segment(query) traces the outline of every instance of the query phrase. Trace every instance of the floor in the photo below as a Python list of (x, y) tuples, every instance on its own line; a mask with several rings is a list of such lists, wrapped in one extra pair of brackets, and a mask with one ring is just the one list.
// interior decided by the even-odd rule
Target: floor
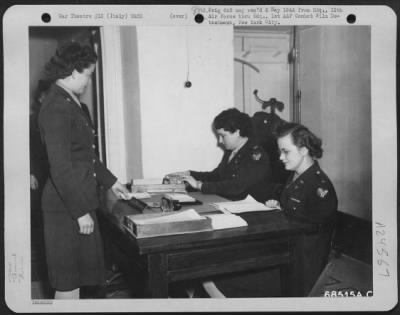
[(345, 255), (341, 255), (341, 257), (331, 259), (311, 291), (309, 296), (317, 297), (321, 296), (344, 295), (342, 296), (360, 295), (364, 296), (373, 294), (373, 288), (372, 269), (370, 265)]
[[(347, 296), (356, 295), (363, 295), (372, 294), (373, 287), (372, 282), (372, 270), (370, 265), (345, 255), (336, 258), (332, 258), (330, 262), (326, 267), (309, 295), (315, 297), (335, 294)], [(129, 289), (129, 285), (125, 282), (123, 275), (115, 271), (110, 271), (105, 275), (108, 280), (107, 286), (100, 288), (84, 288), (82, 291), (82, 298), (97, 298), (124, 299), (137, 298), (133, 292)], [(52, 298), (52, 291), (48, 286), (44, 278), (32, 280), (32, 299), (47, 299)], [(195, 297), (208, 297), (204, 292), (197, 291)], [(182, 297), (181, 293), (177, 293), (177, 297)]]

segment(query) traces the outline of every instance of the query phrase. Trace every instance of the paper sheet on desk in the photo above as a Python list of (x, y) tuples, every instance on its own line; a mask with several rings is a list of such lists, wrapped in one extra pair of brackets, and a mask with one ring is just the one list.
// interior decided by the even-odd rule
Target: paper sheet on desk
[(257, 201), (252, 197), (249, 194), (244, 200), (225, 202), (212, 203), (211, 205), (218, 209), (222, 211), (227, 211), (231, 213), (240, 213), (256, 211), (266, 211), (275, 210), (278, 208), (271, 208)]
[(224, 229), (240, 227), (246, 226), (248, 225), (246, 221), (240, 217), (236, 215), (228, 213), (229, 214), (218, 214), (206, 215), (207, 217), (211, 219), (211, 224), (213, 229), (215, 230), (220, 229)]

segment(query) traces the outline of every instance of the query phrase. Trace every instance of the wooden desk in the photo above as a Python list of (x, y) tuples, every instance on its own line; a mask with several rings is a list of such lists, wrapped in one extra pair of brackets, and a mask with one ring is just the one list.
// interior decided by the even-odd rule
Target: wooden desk
[[(120, 249), (125, 254), (130, 270), (134, 272), (136, 281), (142, 278), (144, 289), (144, 296), (154, 298), (168, 298), (168, 284), (176, 281), (202, 278), (239, 271), (261, 269), (274, 266), (280, 267), (282, 296), (304, 296), (303, 261), (303, 252), (304, 234), (316, 231), (316, 226), (288, 217), (282, 211), (257, 212), (247, 213), (240, 216), (248, 222), (248, 226), (239, 228), (142, 239), (138, 240), (122, 227), (122, 220), (124, 215), (139, 212), (123, 201), (117, 201), (110, 192), (103, 194), (102, 208), (99, 214), (99, 218), (104, 234), (104, 239)], [(224, 201), (225, 199), (212, 195), (193, 194), (204, 203), (200, 208), (204, 210), (209, 202)]]

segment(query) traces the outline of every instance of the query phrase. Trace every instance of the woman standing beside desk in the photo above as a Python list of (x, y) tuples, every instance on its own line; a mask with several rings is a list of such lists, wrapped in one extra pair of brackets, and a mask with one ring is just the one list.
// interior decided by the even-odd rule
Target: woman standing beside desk
[(207, 172), (188, 171), (173, 173), (168, 175), (178, 175), (183, 176), (185, 181), (193, 188), (199, 190), (203, 193), (208, 194), (217, 194), (231, 200), (238, 200), (246, 198), (249, 193), (256, 199), (260, 201), (265, 201), (265, 186), (268, 185), (270, 176), (270, 168), (268, 156), (264, 150), (250, 139), (251, 133), (251, 122), (250, 117), (246, 114), (241, 112), (235, 108), (231, 108), (223, 111), (215, 117), (213, 124), (218, 137), (218, 142), (224, 147), (224, 154), (220, 163), (213, 171)]
[(44, 100), (39, 115), (39, 124), (42, 140), (45, 145), (50, 168), (50, 176), (47, 180), (43, 191), (42, 202), (47, 263), (50, 285), (56, 290), (54, 299), (78, 299), (80, 295), (80, 287), (98, 285), (104, 281), (104, 262), (102, 242), (95, 212), (99, 205), (96, 184), (101, 184), (106, 188), (110, 188), (119, 198), (129, 192), (101, 162), (95, 152), (94, 146), (95, 132), (87, 108), (79, 100), (79, 96), (85, 89), (95, 68), (97, 57), (92, 48), (83, 46), (77, 43), (73, 43), (60, 49), (47, 65), (45, 73), (48, 79), (54, 82)]

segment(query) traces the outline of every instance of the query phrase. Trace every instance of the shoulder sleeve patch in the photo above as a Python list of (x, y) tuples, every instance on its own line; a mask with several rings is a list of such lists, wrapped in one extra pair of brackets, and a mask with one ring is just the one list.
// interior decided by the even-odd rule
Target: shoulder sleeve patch
[(328, 189), (324, 189), (320, 187), (317, 189), (317, 193), (318, 197), (322, 198), (323, 200), (325, 197), (328, 193), (329, 192)]
[(263, 151), (261, 147), (257, 145), (254, 145), (251, 149), (251, 153), (252, 159), (256, 161), (260, 160), (263, 156)]
[(260, 160), (262, 156), (261, 152), (256, 152), (252, 154), (252, 159), (256, 161)]

